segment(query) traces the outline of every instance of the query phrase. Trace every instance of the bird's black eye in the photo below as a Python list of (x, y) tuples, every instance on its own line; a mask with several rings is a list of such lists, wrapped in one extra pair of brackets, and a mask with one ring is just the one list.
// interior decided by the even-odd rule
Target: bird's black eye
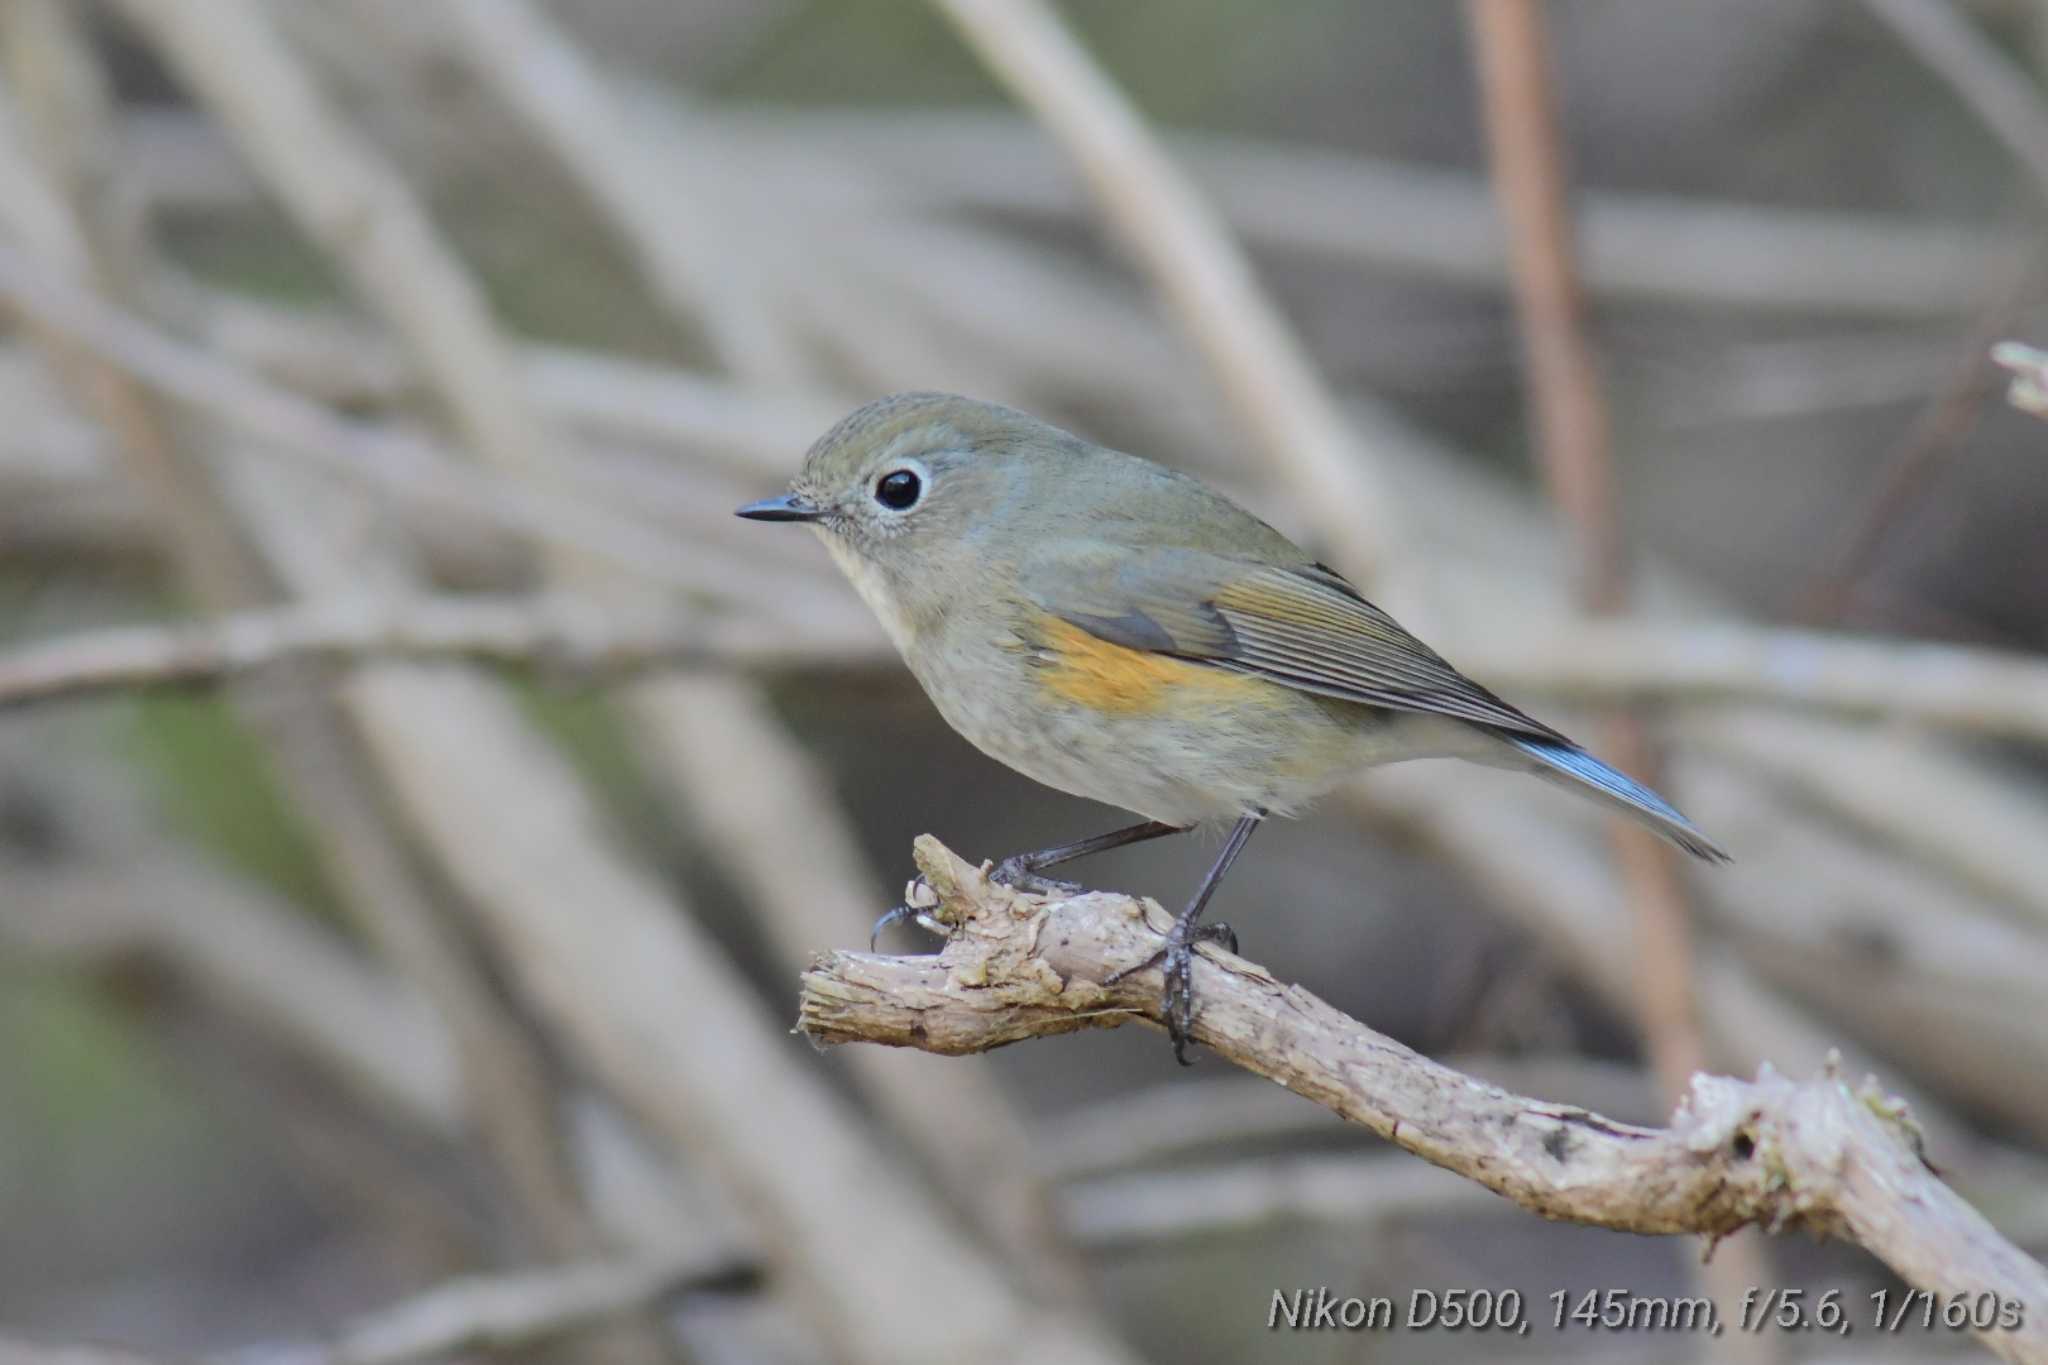
[(923, 484), (917, 473), (907, 469), (896, 469), (882, 476), (875, 485), (874, 492), (875, 499), (886, 508), (898, 511), (904, 511), (915, 505), (922, 494)]

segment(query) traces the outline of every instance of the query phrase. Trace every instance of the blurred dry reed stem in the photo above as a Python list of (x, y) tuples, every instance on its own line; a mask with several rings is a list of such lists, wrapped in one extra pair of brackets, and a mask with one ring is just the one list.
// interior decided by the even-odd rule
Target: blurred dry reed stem
[(1910, 51), (1950, 88), (2032, 179), (2037, 195), (2048, 199), (2048, 113), (2034, 79), (1975, 26), (1965, 11), (1937, 0), (1863, 0), (1864, 7), (1882, 22)]
[(1256, 280), (1252, 267), (1212, 209), (1162, 148), (1131, 105), (1042, 0), (935, 0), (989, 67), (1035, 115), (1074, 160), (1101, 208), (1206, 360), (1239, 418), (1256, 441), (1265, 465), (1292, 484), (1341, 564), (1362, 582), (1405, 566), (1394, 509), (1370, 454), (1354, 436), (1296, 335)]
[(353, 1321), (323, 1342), (258, 1345), (235, 1353), (236, 1365), (406, 1365), (473, 1351), (495, 1352), (545, 1344), (583, 1328), (696, 1289), (729, 1288), (744, 1281), (747, 1267), (732, 1259), (692, 1252), (569, 1265), (526, 1272), (459, 1278)]
[[(1766, 1067), (1754, 1083), (1701, 1074), (1693, 1077), (1667, 1130), (1615, 1123), (1589, 1111), (1517, 1097), (1424, 1058), (1241, 958), (1205, 947), (1196, 967), (1195, 1037), (1225, 1059), (1287, 1087), (1432, 1163), (1466, 1177), (1546, 1217), (1641, 1233), (1727, 1236), (1746, 1226), (1801, 1230), (1857, 1242), (1910, 1282), (1945, 1296), (1990, 1292), (2024, 1305), (2048, 1302), (2048, 1271), (2017, 1250), (1935, 1176), (1922, 1157), (1920, 1132), (1901, 1103), (1870, 1083), (1853, 1090), (1833, 1063), (1822, 1077), (1795, 1084)], [(1155, 904), (1101, 892), (1058, 900), (1012, 892), (925, 835), (915, 853), (933, 900), (923, 911), (947, 929), (947, 944), (936, 957), (893, 958), (849, 951), (824, 955), (804, 977), (799, 1019), (803, 1031), (823, 1043), (868, 1042), (963, 1056), (1031, 1038), (1143, 1020), (1159, 1027), (1156, 966), (1105, 985), (1114, 974), (1155, 954), (1165, 917)], [(2048, 1360), (2048, 1323), (2027, 1312), (2018, 1326), (1978, 1333), (1985, 1346), (2011, 1361)]]
[[(1902, 319), (1954, 316), (1961, 300), (1987, 295), (2008, 259), (2029, 246), (2024, 237), (1960, 225), (1930, 226), (1894, 217), (1685, 199), (1593, 189), (1581, 201), (1578, 228), (1586, 285), (1602, 297), (1673, 304)], [(1165, 143), (1240, 236), (1261, 249), (1350, 268), (1389, 270), (1457, 284), (1497, 287), (1508, 277), (1506, 244), (1491, 209), (1492, 188), (1473, 175), (1432, 166), (1233, 136), (1176, 132)], [(837, 109), (826, 112), (721, 107), (706, 119), (705, 136), (738, 145), (766, 179), (797, 180), (815, 212), (877, 211), (875, 184), (886, 184), (898, 209), (976, 209), (1041, 221), (1060, 221), (1094, 211), (1085, 186), (1075, 181), (1052, 141), (1032, 121), (994, 112)], [(151, 201), (184, 211), (217, 211), (243, 204), (257, 189), (208, 125), (184, 110), (152, 109), (129, 115), (120, 169)], [(839, 171), (849, 159), (873, 174), (850, 181)]]
[[(175, 624), (106, 628), (0, 649), (0, 708), (122, 689), (213, 684), (296, 660), (475, 659), (573, 679), (614, 677), (660, 666), (752, 670), (870, 665), (887, 660), (887, 647), (850, 601), (832, 628), (795, 634), (779, 622), (562, 592), (535, 596), (347, 595)], [(1698, 708), (1766, 703), (1846, 717), (1895, 720), (1963, 734), (2048, 742), (2048, 664), (2031, 655), (1975, 646), (1892, 640), (1720, 622), (1679, 626), (1581, 618), (1470, 636), (1457, 631), (1441, 643), (1464, 666), (1503, 689), (1593, 702), (1652, 701)]]
[[(744, 1280), (744, 1266), (728, 1260), (691, 1253), (564, 1265), (536, 1271), (456, 1278), (410, 1299), (360, 1317), (321, 1342), (263, 1343), (212, 1359), (231, 1365), (411, 1365), (469, 1352), (499, 1352), (552, 1344), (573, 1332), (695, 1289), (729, 1287)], [(147, 1365), (151, 1356), (106, 1348), (44, 1345), (0, 1333), (0, 1363), (22, 1365)]]

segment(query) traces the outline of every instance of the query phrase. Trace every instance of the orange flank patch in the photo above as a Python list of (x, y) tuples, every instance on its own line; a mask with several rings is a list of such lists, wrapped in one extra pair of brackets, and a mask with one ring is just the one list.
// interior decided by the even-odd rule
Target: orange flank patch
[(1047, 617), (1041, 621), (1042, 650), (1052, 660), (1041, 675), (1042, 684), (1057, 697), (1107, 713), (1134, 714), (1211, 706), (1224, 701), (1245, 701), (1273, 689), (1273, 684), (1247, 675), (1107, 642), (1059, 618)]

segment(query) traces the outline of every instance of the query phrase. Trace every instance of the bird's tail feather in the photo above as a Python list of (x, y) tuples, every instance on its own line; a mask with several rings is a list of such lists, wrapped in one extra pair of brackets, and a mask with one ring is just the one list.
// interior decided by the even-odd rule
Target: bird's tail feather
[(1502, 739), (1538, 763), (1538, 774), (1562, 785), (1597, 798), (1631, 816), (1695, 856), (1710, 862), (1729, 862), (1729, 856), (1696, 828), (1684, 815), (1657, 794), (1583, 750), (1569, 743), (1516, 734), (1501, 734)]

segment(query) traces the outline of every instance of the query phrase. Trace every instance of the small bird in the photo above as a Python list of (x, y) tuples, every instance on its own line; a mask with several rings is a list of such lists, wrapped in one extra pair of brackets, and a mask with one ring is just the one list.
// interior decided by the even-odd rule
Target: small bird
[(1469, 679), (1290, 539), (1198, 480), (1139, 457), (1101, 447), (1008, 407), (944, 393), (905, 393), (873, 401), (844, 418), (814, 444), (787, 493), (736, 509), (744, 519), (809, 523), (881, 623), (943, 718), (984, 753), (1045, 785), (1142, 815), (1142, 824), (1002, 860), (993, 875), (1019, 889), (1074, 891), (1039, 874), (1079, 857), (1225, 820), (1235, 821), (1221, 852), (1152, 960), (1165, 959), (1164, 1017), (1182, 1064), (1193, 1018), (1192, 951), (1200, 940), (1236, 945), (1228, 926), (1199, 924), (1210, 898), (1262, 818), (1293, 814), (1360, 768), (1418, 758), (1451, 757), (1530, 772), (1629, 815), (1703, 860), (1728, 857), (1668, 802)]

